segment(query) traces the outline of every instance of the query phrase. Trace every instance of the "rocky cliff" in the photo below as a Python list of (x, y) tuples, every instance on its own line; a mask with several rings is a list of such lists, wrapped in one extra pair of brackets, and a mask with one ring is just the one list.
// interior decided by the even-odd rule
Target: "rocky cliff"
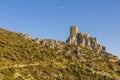
[(106, 48), (103, 46), (99, 44), (98, 45), (98, 40), (96, 38), (90, 37), (90, 34), (86, 33), (81, 33), (83, 32), (78, 33), (78, 27), (74, 26), (73, 25), (70, 29), (70, 35), (66, 42), (69, 44), (79, 44), (83, 47), (85, 47), (91, 50), (93, 50), (99, 53), (101, 53), (106, 52)]

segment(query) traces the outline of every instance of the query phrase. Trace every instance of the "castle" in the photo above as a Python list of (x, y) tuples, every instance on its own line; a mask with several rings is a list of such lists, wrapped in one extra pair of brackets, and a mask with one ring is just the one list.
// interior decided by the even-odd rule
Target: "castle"
[(78, 33), (78, 27), (76, 26), (71, 26), (70, 31), (70, 35), (67, 40), (66, 42), (69, 44), (78, 44), (82, 46), (83, 47), (85, 47), (91, 50), (93, 50), (99, 53), (107, 51), (105, 50), (107, 49), (103, 46), (99, 44), (98, 43), (97, 39), (89, 36), (91, 35), (87, 33), (81, 33), (83, 32)]
[[(80, 32), (79, 34), (78, 29), (78, 27), (76, 26), (71, 26), (70, 31), (70, 35), (67, 40), (66, 43), (71, 44), (77, 44), (83, 46), (81, 47), (85, 47), (98, 53), (104, 53), (105, 55), (106, 51), (106, 48), (103, 46), (99, 44), (98, 45), (98, 40), (96, 38), (90, 37), (90, 34), (86, 33), (85, 33)], [(42, 41), (43, 41), (43, 44), (47, 44), (50, 42), (48, 41), (52, 41), (50, 43), (52, 42), (55, 46), (56, 42), (54, 43), (55, 42), (51, 40), (40, 40), (39, 38), (35, 38), (37, 39), (33, 40), (35, 43), (40, 44), (41, 42)], [(27, 34), (23, 35), (22, 33), (22, 36), (26, 39), (31, 39), (29, 35)]]

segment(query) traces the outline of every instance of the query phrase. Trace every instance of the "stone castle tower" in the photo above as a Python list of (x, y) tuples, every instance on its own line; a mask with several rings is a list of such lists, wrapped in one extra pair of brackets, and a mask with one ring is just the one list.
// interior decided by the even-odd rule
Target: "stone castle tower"
[(71, 26), (70, 29), (70, 37), (68, 39), (69, 44), (77, 44), (77, 37), (76, 39), (78, 32), (78, 27), (76, 26)]
[(76, 26), (71, 26), (70, 31), (70, 35), (72, 36), (76, 36), (78, 32), (78, 27)]
[(106, 51), (106, 48), (103, 46), (99, 44), (98, 43), (97, 39), (89, 36), (91, 35), (87, 33), (81, 33), (83, 32), (78, 33), (78, 27), (76, 26), (71, 26), (70, 29), (70, 35), (67, 40), (66, 42), (69, 44), (78, 44), (82, 46), (95, 51), (99, 53), (102, 52)]

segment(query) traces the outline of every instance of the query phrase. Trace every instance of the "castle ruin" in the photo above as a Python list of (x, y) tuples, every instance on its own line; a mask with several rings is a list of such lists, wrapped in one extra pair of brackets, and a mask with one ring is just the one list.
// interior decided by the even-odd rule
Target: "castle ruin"
[(86, 33), (81, 33), (83, 32), (78, 33), (78, 27), (76, 26), (71, 26), (70, 31), (70, 35), (67, 40), (66, 42), (69, 44), (78, 44), (82, 46), (83, 47), (85, 47), (91, 50), (93, 50), (99, 53), (107, 51), (105, 50), (107, 49), (103, 46), (99, 44), (98, 45), (98, 40), (96, 38), (90, 37), (90, 34)]
[(78, 27), (76, 26), (71, 26), (70, 31), (70, 35), (72, 36), (76, 36), (76, 35), (78, 32)]

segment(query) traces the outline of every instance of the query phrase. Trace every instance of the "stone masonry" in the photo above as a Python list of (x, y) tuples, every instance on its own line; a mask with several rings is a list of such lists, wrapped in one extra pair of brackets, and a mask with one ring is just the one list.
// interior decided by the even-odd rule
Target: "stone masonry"
[(81, 33), (83, 32), (78, 33), (78, 27), (76, 26), (71, 26), (70, 31), (70, 35), (67, 40), (66, 42), (69, 44), (79, 44), (83, 47), (85, 47), (91, 50), (93, 50), (99, 53), (107, 51), (105, 50), (107, 49), (103, 46), (99, 44), (98, 45), (98, 40), (96, 38), (90, 37), (90, 34), (86, 33)]

